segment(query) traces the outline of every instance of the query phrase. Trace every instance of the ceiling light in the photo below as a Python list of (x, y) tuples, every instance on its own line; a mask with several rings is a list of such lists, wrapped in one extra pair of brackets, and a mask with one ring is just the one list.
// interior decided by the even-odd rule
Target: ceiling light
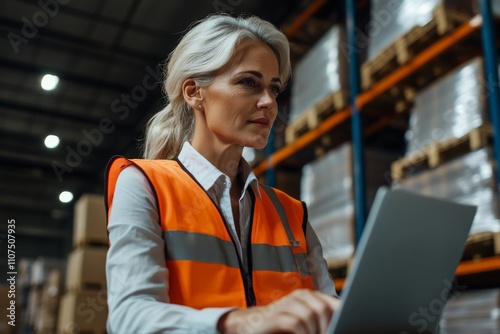
[(55, 89), (59, 81), (59, 77), (55, 75), (47, 74), (45, 75), (44, 75), (41, 81), (41, 86), (43, 90), (49, 91)]
[(59, 137), (55, 135), (49, 135), (45, 138), (44, 142), (45, 146), (50, 149), (57, 147), (60, 142)]
[(73, 194), (71, 192), (67, 191), (63, 191), (59, 196), (59, 200), (63, 203), (67, 203), (73, 200)]

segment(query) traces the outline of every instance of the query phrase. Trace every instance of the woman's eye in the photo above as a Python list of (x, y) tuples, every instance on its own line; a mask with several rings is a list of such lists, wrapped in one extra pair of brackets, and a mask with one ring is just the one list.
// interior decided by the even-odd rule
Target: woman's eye
[(250, 87), (255, 87), (257, 86), (256, 82), (252, 79), (244, 79), (241, 81), (239, 81), (243, 84)]
[(280, 87), (276, 86), (275, 87), (274, 85), (270, 87), (271, 92), (277, 96), (281, 91)]

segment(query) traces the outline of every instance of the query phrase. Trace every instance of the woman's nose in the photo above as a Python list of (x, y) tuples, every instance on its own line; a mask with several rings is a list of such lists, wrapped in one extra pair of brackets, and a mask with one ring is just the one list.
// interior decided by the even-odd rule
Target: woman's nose
[(272, 95), (272, 93), (267, 90), (264, 90), (259, 99), (258, 102), (257, 106), (260, 108), (272, 108), (276, 103), (276, 101), (274, 95)]

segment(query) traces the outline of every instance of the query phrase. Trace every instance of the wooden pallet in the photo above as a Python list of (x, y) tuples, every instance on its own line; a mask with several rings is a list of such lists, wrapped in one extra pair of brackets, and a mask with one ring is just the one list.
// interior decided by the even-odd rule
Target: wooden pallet
[(328, 95), (312, 107), (307, 110), (295, 120), (288, 125), (285, 131), (285, 140), (287, 144), (294, 142), (299, 136), (310, 130), (317, 128), (320, 123), (329, 116), (334, 113), (345, 109), (348, 104), (348, 93), (344, 89), (339, 91), (335, 92)]
[(472, 14), (461, 12), (455, 9), (448, 8), (444, 4), (440, 4), (433, 10), (433, 17), (428, 23), (423, 26), (416, 26), (388, 46), (373, 59), (362, 64), (361, 69), (362, 88), (366, 90), (370, 88), (373, 84), (397, 68), (409, 62), (414, 55), (420, 52), (429, 46), (443, 35), (449, 32), (462, 23), (471, 18)]
[(469, 236), (462, 257), (462, 261), (466, 261), (490, 257), (500, 255), (500, 232), (484, 232), (475, 234)]
[(433, 168), (466, 153), (488, 146), (492, 140), (493, 130), (491, 124), (486, 124), (473, 130), (467, 134), (459, 138), (454, 138), (441, 142), (434, 143), (429, 145), (423, 149), (396, 161), (391, 166), (391, 176), (394, 181), (399, 181), (406, 177), (414, 167), (423, 168)]

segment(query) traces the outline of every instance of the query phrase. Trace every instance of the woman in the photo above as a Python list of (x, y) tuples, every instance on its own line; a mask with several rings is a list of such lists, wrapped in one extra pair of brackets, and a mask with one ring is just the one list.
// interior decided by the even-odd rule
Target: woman
[(257, 179), (241, 155), (243, 147), (264, 148), (278, 111), (276, 97), (290, 78), (289, 45), (285, 36), (269, 23), (254, 17), (237, 19), (224, 15), (213, 15), (200, 22), (187, 33), (169, 57), (166, 72), (165, 90), (170, 104), (151, 119), (148, 125), (145, 144), (145, 159), (129, 160), (119, 157), (110, 162), (107, 173), (108, 226), (110, 243), (107, 262), (108, 296), (108, 332), (113, 333), (270, 333), (275, 332), (298, 333), (324, 333), (330, 318), (339, 303), (316, 236), (307, 221), (307, 213), (303, 204), (281, 192), (258, 184)]

